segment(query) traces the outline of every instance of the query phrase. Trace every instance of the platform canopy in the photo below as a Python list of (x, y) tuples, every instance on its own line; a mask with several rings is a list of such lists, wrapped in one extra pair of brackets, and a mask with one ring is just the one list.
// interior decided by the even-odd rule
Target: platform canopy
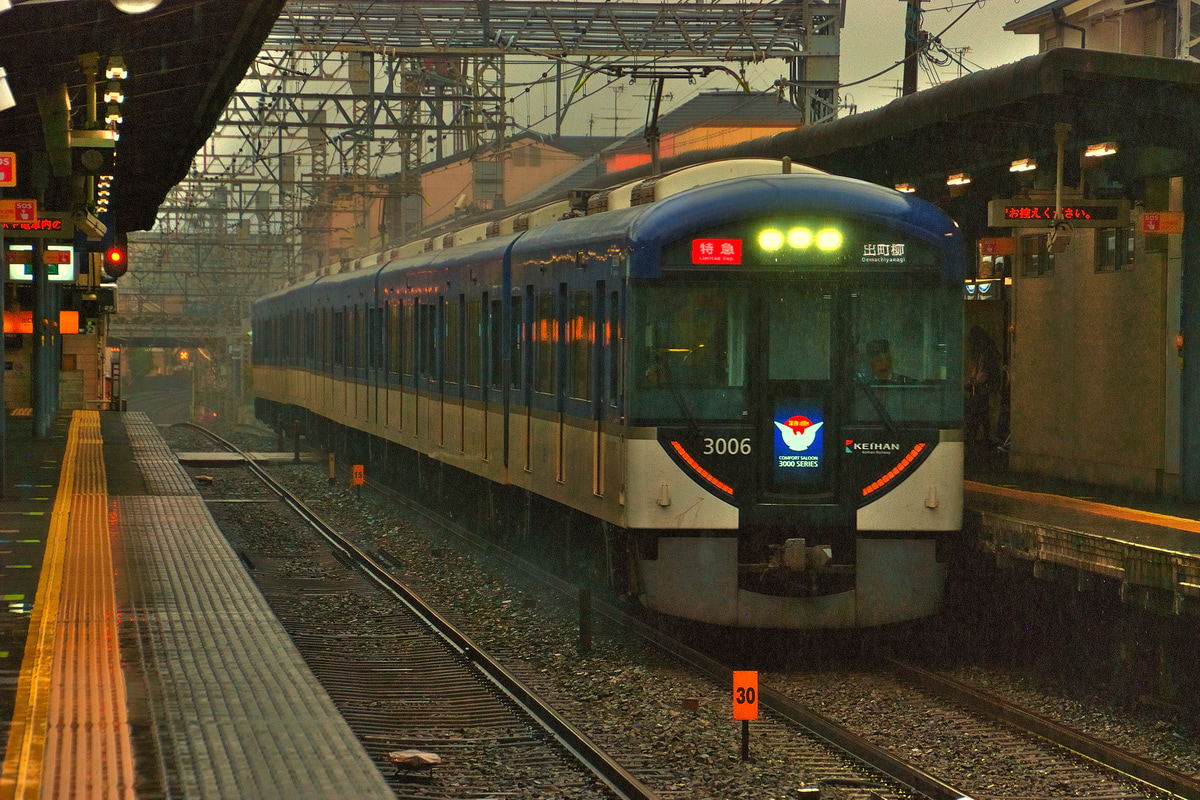
[[(1065, 123), (1065, 183), (1078, 186), (1081, 151), (1099, 142), (1117, 142), (1118, 155), (1106, 160), (1103, 193), (1136, 195), (1144, 178), (1178, 175), (1200, 140), (1200, 64), (1178, 60), (1059, 48), (990, 70), (977, 72), (894, 101), (878, 109), (725, 148), (690, 153), (663, 162), (664, 171), (691, 163), (730, 157), (787, 157), (828, 171), (889, 186), (906, 182), (927, 198), (943, 204), (963, 225), (986, 223), (979, 197), (1010, 197), (1031, 179), (1009, 171), (1012, 162), (1023, 157), (1038, 160), (1042, 179), (1055, 171), (1056, 133)], [(973, 179), (968, 191), (953, 190), (945, 184), (950, 175), (965, 172)]]
[[(165, 0), (146, 13), (125, 13), (109, 0), (12, 0), (12, 7), (0, 13), (0, 64), (17, 105), (0, 112), (0, 151), (17, 152), (19, 186), (3, 190), (8, 198), (31, 196), (44, 184), (46, 210), (71, 210), (71, 149), (66, 130), (84, 128), (87, 113), (85, 66), (89, 54), (95, 54), (101, 90), (108, 89), (104, 68), (119, 56), (129, 76), (119, 83), (123, 96), (111, 207), (120, 232), (149, 229), (167, 192), (186, 175), (281, 11), (285, 0)], [(123, 1), (124, 5), (147, 6), (155, 3)], [(102, 100), (97, 114), (103, 118), (107, 109)]]

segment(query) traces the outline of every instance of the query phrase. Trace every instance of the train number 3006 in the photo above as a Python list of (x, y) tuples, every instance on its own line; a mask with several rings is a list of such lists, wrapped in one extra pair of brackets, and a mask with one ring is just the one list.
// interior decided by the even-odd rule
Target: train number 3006
[(704, 455), (749, 455), (752, 451), (751, 438), (736, 438), (705, 438), (704, 443)]

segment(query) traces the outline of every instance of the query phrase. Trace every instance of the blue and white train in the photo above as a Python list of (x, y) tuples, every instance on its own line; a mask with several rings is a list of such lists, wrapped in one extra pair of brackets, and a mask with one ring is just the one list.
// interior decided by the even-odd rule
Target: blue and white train
[(965, 252), (957, 225), (936, 207), (909, 195), (783, 162), (753, 159), (699, 165), (591, 196), (586, 214), (563, 203), (413, 244), (312, 275), (257, 301), (253, 308), (254, 385), (259, 419), (286, 429), (300, 419), (309, 437), (350, 444), (382, 464), (367, 471), (392, 475), (400, 462), (423, 475), (434, 469), (454, 474), (461, 504), (515, 502), (522, 510), (507, 520), (548, 552), (567, 550), (594, 555), (593, 569), (657, 612), (725, 626), (786, 629), (870, 627), (920, 618), (938, 610), (947, 573), (938, 553), (961, 531), (963, 470), (962, 303)]

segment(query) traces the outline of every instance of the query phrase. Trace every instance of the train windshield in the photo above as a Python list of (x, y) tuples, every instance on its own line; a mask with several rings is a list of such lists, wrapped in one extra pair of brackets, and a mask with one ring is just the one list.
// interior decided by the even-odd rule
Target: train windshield
[(957, 339), (959, 326), (946, 315), (961, 309), (956, 287), (910, 275), (899, 278), (872, 276), (870, 282), (774, 280), (706, 284), (662, 282), (637, 285), (631, 295), (631, 374), (630, 417), (643, 422), (751, 422), (752, 411), (774, 387), (802, 388), (844, 409), (837, 416), (846, 422), (891, 425), (898, 423), (961, 424), (961, 344)]
[(959, 312), (961, 301), (956, 287), (931, 282), (924, 284), (911, 279), (904, 283), (876, 282), (854, 288), (850, 293), (849, 371), (854, 388), (850, 408), (851, 422), (920, 422), (954, 425), (960, 424), (962, 355), (958, 321), (949, 319), (947, 314)]
[(632, 401), (638, 418), (663, 420), (741, 420), (748, 415), (746, 399), (749, 287), (712, 286), (686, 287), (659, 284), (641, 287), (633, 294), (636, 342), (632, 348), (635, 391)]

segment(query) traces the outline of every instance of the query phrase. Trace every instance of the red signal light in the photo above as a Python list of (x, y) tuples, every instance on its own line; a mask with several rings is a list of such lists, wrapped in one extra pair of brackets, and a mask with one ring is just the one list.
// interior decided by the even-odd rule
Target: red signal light
[(110, 278), (114, 280), (124, 275), (128, 269), (127, 258), (127, 253), (125, 247), (121, 245), (112, 245), (104, 252), (103, 265), (103, 270)]

